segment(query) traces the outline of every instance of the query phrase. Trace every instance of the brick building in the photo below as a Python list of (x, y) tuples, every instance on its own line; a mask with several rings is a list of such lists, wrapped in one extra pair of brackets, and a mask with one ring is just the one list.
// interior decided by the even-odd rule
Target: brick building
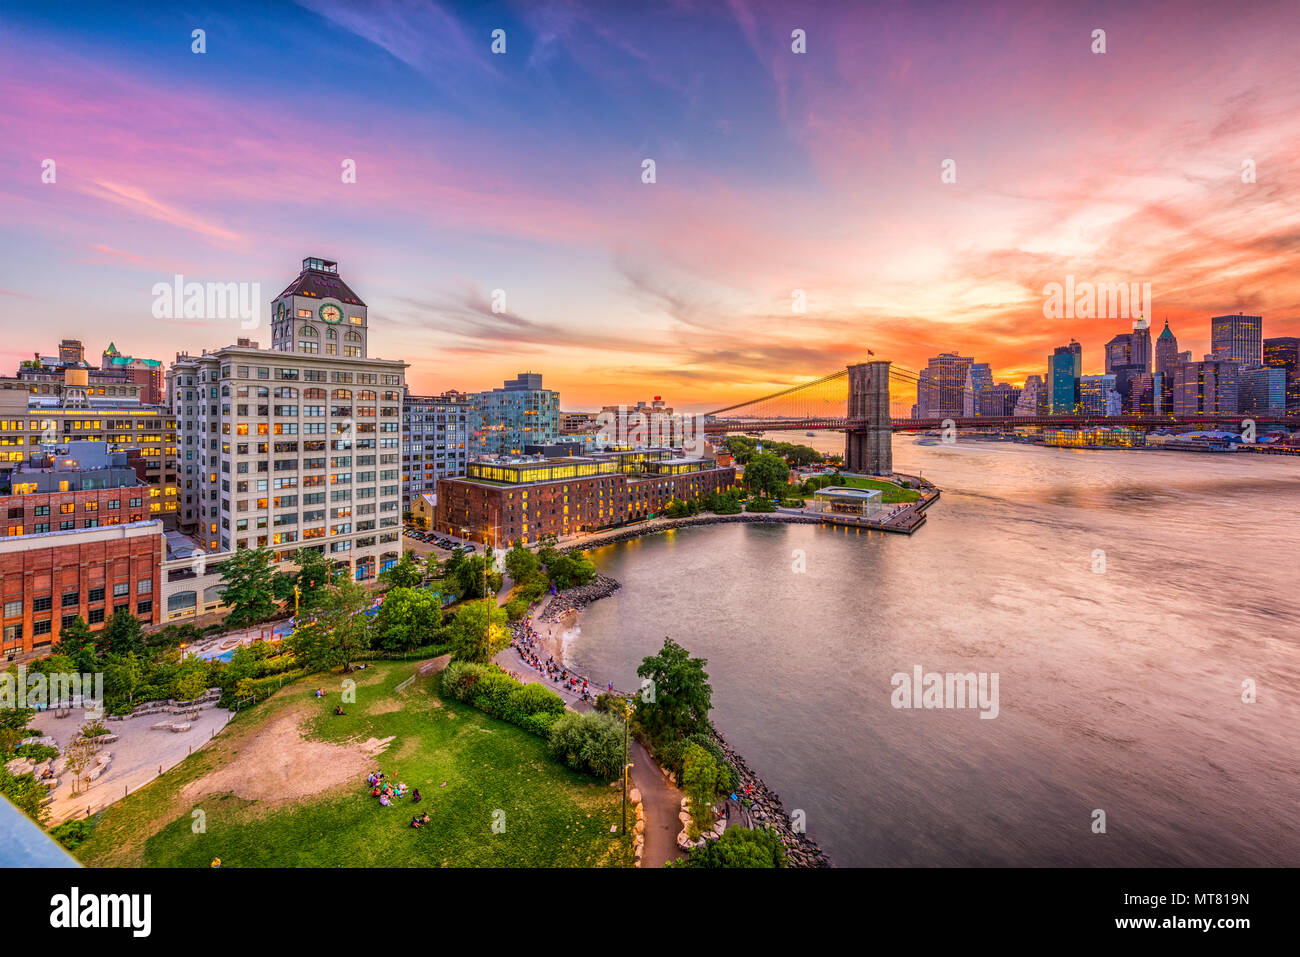
[(143, 463), (124, 452), (110, 451), (106, 443), (75, 442), (53, 454), (36, 453), (13, 474), (12, 493), (0, 496), (4, 535), (0, 540), (0, 622), (3, 628), (0, 650), (4, 655), (47, 651), (61, 632), (78, 614), (96, 631), (119, 609), (125, 609), (151, 625), (161, 621), (158, 595), (163, 544), (162, 523), (151, 516), (148, 485), (142, 479)]
[(672, 499), (691, 500), (735, 486), (735, 470), (705, 459), (687, 458), (670, 449), (641, 449), (576, 457), (482, 459), (469, 463), (466, 478), (439, 480), (435, 531), (503, 546), (513, 542), (531, 543), (546, 535), (563, 536), (599, 530), (645, 520), (662, 511)]

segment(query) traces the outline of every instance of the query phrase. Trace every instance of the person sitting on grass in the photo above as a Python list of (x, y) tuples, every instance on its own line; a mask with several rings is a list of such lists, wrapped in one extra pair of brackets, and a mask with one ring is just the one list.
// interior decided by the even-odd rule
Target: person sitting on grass
[(341, 705), (335, 707), (334, 711), (334, 715), (345, 715), (345, 712), (341, 706)]
[(411, 820), (410, 826), (417, 829), (422, 826), (423, 822), (418, 815), (413, 817)]
[(426, 811), (420, 818), (422, 824), (428, 824), (430, 821), (430, 816)]
[(392, 803), (387, 793), (380, 794), (380, 802), (381, 806), (391, 806)]
[(418, 788), (415, 788), (412, 793), (412, 802), (417, 803), (421, 800), (421, 796)]

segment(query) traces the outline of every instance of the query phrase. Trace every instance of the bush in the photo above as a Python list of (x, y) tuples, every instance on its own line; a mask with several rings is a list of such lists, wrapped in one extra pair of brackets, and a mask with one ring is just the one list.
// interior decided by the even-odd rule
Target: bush
[(757, 498), (749, 501), (745, 507), (745, 511), (753, 513), (771, 513), (775, 511), (775, 507), (770, 501), (765, 498)]
[(14, 754), (19, 757), (25, 758), (36, 763), (57, 757), (59, 753), (59, 749), (45, 745), (32, 743), (21, 745), (15, 748)]
[(51, 828), (49, 833), (68, 850), (73, 850), (89, 838), (94, 828), (94, 823), (92, 819), (73, 819)]
[(675, 860), (670, 866), (698, 868), (780, 868), (785, 866), (785, 852), (778, 833), (773, 829), (767, 827), (751, 829), (730, 827), (718, 838), (693, 849), (687, 858)]
[(567, 712), (555, 719), (550, 730), (549, 744), (552, 755), (571, 768), (607, 780), (615, 778), (621, 773), (623, 759), (624, 733), (622, 722), (608, 715), (593, 712), (579, 713)]
[(543, 737), (548, 736), (552, 724), (564, 710), (563, 700), (551, 690), (539, 684), (522, 684), (493, 666), (453, 660), (441, 674), (441, 688), (443, 695), (462, 701), (491, 716), (515, 725)]
[(523, 619), (528, 613), (530, 603), (521, 597), (516, 597), (504, 604), (508, 621), (517, 621)]

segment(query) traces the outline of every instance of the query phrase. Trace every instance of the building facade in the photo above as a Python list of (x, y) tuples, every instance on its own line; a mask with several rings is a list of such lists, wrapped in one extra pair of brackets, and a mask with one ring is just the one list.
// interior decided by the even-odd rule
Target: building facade
[(404, 512), (411, 512), (423, 495), (436, 493), (437, 479), (463, 476), (469, 459), (471, 402), (469, 396), (463, 393), (452, 391), (441, 395), (425, 396), (405, 395), (402, 416), (402, 499)]
[(1284, 369), (1286, 376), (1286, 405), (1289, 412), (1300, 412), (1300, 337), (1276, 337), (1265, 340), (1263, 346), (1263, 361), (1266, 366)]
[(1242, 370), (1238, 376), (1238, 411), (1244, 414), (1270, 415), (1285, 415), (1287, 404), (1287, 377), (1285, 368), (1264, 366), (1259, 368)]
[(1235, 361), (1247, 367), (1258, 366), (1262, 361), (1262, 317), (1233, 314), (1211, 318), (1211, 352), (1216, 359)]
[(543, 445), (554, 441), (559, 433), (559, 393), (542, 387), (542, 374), (526, 372), (504, 383), (502, 388), (471, 394), (471, 457), (479, 455), (520, 455), (527, 444)]
[(1190, 416), (1221, 413), (1236, 413), (1238, 409), (1237, 383), (1240, 366), (1237, 362), (1210, 359), (1199, 362), (1183, 362), (1176, 367), (1173, 391), (1174, 402), (1173, 413), (1179, 416)]
[(241, 548), (270, 547), (277, 562), (291, 561), (298, 548), (313, 547), (361, 582), (372, 578), (401, 552), (401, 418), (406, 362), (367, 357), (368, 318), (365, 304), (342, 282), (332, 261), (309, 257), (297, 279), (274, 301), (272, 329), (278, 347), (267, 350), (248, 340), (197, 356), (181, 354), (168, 372), (168, 389), (181, 430), (182, 526), (210, 553), (227, 553)]
[(1057, 347), (1048, 359), (1048, 389), (1050, 412), (1054, 414), (1067, 414), (1075, 412), (1081, 405), (1080, 386), (1082, 363), (1082, 347), (1077, 341), (1072, 340), (1068, 345)]
[(504, 547), (511, 542), (530, 543), (549, 535), (560, 537), (615, 527), (647, 519), (663, 510), (673, 499), (687, 501), (735, 487), (735, 467), (719, 467), (712, 460), (683, 457), (677, 449), (639, 449), (630, 451), (551, 459), (507, 457), (481, 459), (470, 463), (466, 478), (441, 480), (438, 486), (435, 531)]

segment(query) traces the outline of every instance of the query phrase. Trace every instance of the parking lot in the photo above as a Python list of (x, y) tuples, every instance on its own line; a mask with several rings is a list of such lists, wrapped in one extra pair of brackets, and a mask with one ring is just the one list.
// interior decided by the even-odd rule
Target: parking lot
[(435, 533), (424, 532), (411, 526), (406, 526), (403, 531), (403, 549), (414, 551), (422, 556), (432, 553), (440, 561), (450, 557), (453, 548), (458, 546), (468, 548), (471, 554), (478, 553), (478, 546), (473, 543), (463, 543), (460, 539)]

